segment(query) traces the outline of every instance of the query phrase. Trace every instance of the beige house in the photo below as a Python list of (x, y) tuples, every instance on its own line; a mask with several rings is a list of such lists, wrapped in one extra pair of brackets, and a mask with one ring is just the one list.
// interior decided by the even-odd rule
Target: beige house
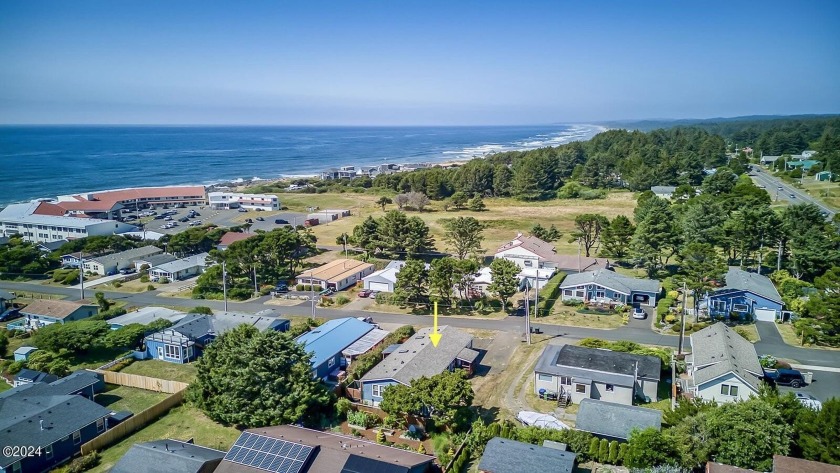
[(331, 289), (338, 291), (351, 286), (365, 277), (373, 273), (375, 268), (373, 264), (351, 259), (338, 259), (321, 266), (310, 270), (305, 271), (297, 277), (297, 284), (321, 286), (322, 290), (327, 289)]

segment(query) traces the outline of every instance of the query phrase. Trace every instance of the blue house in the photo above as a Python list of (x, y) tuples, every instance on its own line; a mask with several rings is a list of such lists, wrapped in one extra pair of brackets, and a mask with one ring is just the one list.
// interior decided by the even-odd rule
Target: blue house
[(560, 284), (561, 300), (573, 300), (589, 302), (618, 303), (628, 305), (639, 305), (655, 307), (657, 298), (661, 290), (659, 281), (648, 279), (641, 279), (625, 276), (606, 269), (569, 274)]
[(706, 308), (710, 317), (732, 317), (762, 321), (774, 321), (781, 316), (783, 305), (782, 298), (770, 279), (765, 276), (745, 271), (735, 267), (730, 267), (725, 277), (726, 285), (707, 295), (701, 306)]
[(312, 369), (313, 377), (320, 379), (324, 378), (340, 369), (342, 360), (342, 351), (373, 330), (375, 326), (352, 317), (329, 320), (322, 325), (314, 328), (310, 331), (299, 336), (296, 341), (304, 345), (306, 351), (312, 353)]
[(280, 318), (228, 312), (214, 315), (190, 314), (185, 317), (175, 325), (145, 337), (145, 350), (142, 356), (146, 358), (151, 358), (176, 363), (187, 363), (196, 359), (200, 356), (203, 348), (217, 337), (227, 331), (244, 324), (252, 326), (262, 331), (267, 330), (272, 330), (284, 332), (290, 328), (290, 320)]
[(389, 386), (399, 384), (410, 386), (413, 381), (423, 376), (428, 377), (456, 369), (465, 369), (472, 375), (479, 352), (472, 349), (473, 337), (469, 334), (447, 326), (442, 326), (437, 330), (442, 336), (436, 348), (432, 345), (429, 335), (433, 330), (429, 327), (422, 329), (399, 346), (360, 379), (357, 387), (360, 391), (361, 401), (366, 404), (376, 406), (381, 402), (384, 390)]
[(30, 355), (38, 350), (38, 348), (29, 346), (22, 346), (14, 351), (14, 361), (27, 361)]
[(107, 430), (110, 410), (77, 393), (93, 392), (101, 380), (95, 372), (81, 371), (51, 383), (36, 382), (13, 388), (0, 394), (0, 446), (24, 445), (33, 447), (40, 454), (28, 455), (9, 455), (0, 452), (0, 472), (40, 473), (68, 461), (80, 451), (81, 445), (93, 439)]

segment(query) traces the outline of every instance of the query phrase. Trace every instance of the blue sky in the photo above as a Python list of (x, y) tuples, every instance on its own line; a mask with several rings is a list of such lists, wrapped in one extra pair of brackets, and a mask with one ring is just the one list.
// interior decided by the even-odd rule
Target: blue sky
[(649, 118), (697, 118), (759, 114), (840, 113), (840, 1), (694, 2), (428, 1), (416, 2), (371, 1), (247, 2), (199, 1), (71, 1), (6, 0), (0, 3), (0, 123), (433, 125), (534, 124)]

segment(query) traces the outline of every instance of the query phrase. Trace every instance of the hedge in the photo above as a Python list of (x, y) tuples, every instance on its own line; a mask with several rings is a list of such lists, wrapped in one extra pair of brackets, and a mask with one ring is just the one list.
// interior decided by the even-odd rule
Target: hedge
[(550, 313), (553, 306), (560, 296), (560, 285), (567, 275), (563, 272), (557, 272), (550, 278), (542, 290), (542, 298), (539, 303), (538, 307), (537, 316), (548, 316)]

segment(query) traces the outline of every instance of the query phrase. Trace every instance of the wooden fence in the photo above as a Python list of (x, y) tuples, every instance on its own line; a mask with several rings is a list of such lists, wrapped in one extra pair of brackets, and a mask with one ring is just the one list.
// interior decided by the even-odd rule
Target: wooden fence
[(187, 388), (188, 384), (182, 382), (167, 380), (139, 375), (111, 371), (97, 370), (97, 372), (103, 374), (105, 383), (113, 384), (172, 394), (180, 392)]
[(109, 429), (101, 435), (89, 441), (81, 446), (81, 454), (86, 455), (94, 451), (100, 451), (104, 448), (124, 438), (147, 425), (167, 412), (173, 407), (182, 403), (184, 398), (185, 391), (181, 390), (172, 394), (160, 402)]

